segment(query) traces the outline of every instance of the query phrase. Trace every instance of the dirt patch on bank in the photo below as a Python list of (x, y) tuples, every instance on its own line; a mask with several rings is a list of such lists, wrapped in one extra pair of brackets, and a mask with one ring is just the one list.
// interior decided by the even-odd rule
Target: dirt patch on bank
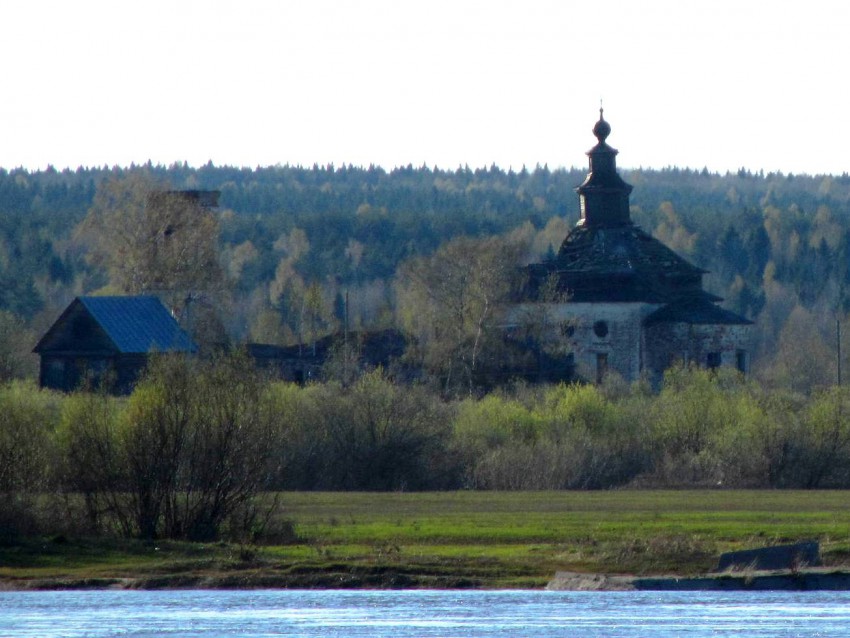
[(284, 573), (260, 570), (243, 572), (167, 574), (132, 578), (39, 578), (19, 579), (9, 578), (0, 580), (0, 591), (98, 590), (119, 589), (129, 590), (226, 589), (473, 589), (482, 587), (482, 583), (470, 578), (403, 573), (399, 571), (356, 569), (346, 572), (317, 572)]

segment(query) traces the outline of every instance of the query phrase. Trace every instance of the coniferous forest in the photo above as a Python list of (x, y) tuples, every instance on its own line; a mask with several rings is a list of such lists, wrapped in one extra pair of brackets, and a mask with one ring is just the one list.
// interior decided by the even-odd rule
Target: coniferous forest
[[(206, 166), (198, 168), (175, 164), (169, 167), (147, 165), (128, 168), (0, 172), (0, 306), (6, 342), (0, 348), (6, 363), (0, 370), (5, 377), (32, 375), (33, 360), (23, 352), (30, 341), (9, 337), (25, 329), (32, 344), (74, 296), (82, 294), (139, 292), (128, 288), (102, 255), (119, 249), (123, 235), (96, 215), (98, 192), (135, 179), (166, 188), (219, 190), (221, 194), (213, 244), (220, 269), (214, 304), (227, 307), (225, 332), (236, 342), (249, 340), (283, 345), (312, 340), (340, 329), (346, 311), (351, 329), (403, 328), (406, 317), (403, 270), (412, 260), (427, 258), (456, 238), (507, 239), (513, 244), (498, 267), (513, 267), (552, 256), (579, 215), (575, 188), (585, 176), (582, 169), (504, 171), (498, 168), (443, 170), (408, 166), (390, 170), (341, 166), (242, 168)], [(837, 322), (844, 322), (850, 306), (850, 176), (819, 176), (751, 173), (745, 170), (724, 174), (675, 169), (622, 171), (632, 185), (632, 220), (693, 263), (707, 270), (705, 288), (725, 299), (724, 306), (755, 321), (754, 370), (759, 380), (804, 391), (833, 384), (837, 377)], [(109, 206), (109, 198), (100, 197), (100, 209)]]

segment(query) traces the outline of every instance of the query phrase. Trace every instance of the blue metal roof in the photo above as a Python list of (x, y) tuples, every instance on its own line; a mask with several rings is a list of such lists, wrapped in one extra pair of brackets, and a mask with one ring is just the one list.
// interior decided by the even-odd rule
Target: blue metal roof
[(108, 335), (120, 352), (125, 353), (172, 352), (195, 352), (198, 348), (156, 296), (103, 296), (101, 297), (79, 297), (78, 299)]

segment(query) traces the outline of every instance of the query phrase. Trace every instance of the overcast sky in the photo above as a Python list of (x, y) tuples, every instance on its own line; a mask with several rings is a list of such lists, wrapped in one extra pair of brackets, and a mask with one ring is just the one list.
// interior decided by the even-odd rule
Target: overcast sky
[(490, 166), (585, 166), (601, 98), (621, 167), (681, 167), (840, 174), (850, 169), (850, 4), (844, 0), (706, 0), (604, 0), (428, 1), (332, 0), (135, 0), (14, 0), (4, 4), (0, 38), (3, 66), (0, 100), (0, 166), (29, 168), (122, 165), (147, 162), (258, 166), (281, 164), (429, 165), (444, 168)]

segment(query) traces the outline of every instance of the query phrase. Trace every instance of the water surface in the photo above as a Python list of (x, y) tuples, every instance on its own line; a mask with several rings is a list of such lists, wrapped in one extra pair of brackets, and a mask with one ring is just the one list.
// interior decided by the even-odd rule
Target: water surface
[(84, 592), (0, 592), (0, 636), (49, 638), (158, 637), (270, 637), (274, 636), (407, 638), (412, 637), (517, 637), (688, 636), (701, 637), (736, 636), (850, 636), (850, 593), (840, 592), (670, 592), (406, 591), (92, 591)]

